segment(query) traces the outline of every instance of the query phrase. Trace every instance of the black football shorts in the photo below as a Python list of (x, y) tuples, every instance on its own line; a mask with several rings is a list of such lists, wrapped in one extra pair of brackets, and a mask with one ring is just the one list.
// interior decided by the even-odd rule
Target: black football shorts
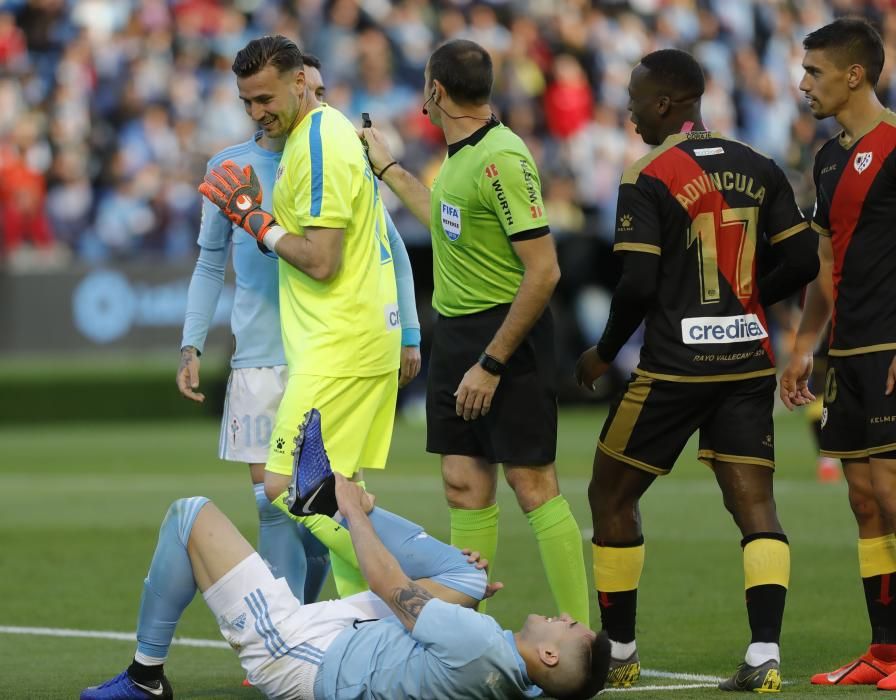
[(490, 463), (500, 463), (518, 466), (544, 466), (554, 462), (556, 454), (557, 428), (557, 410), (553, 321), (549, 309), (545, 311), (510, 359), (497, 387), (489, 413), (469, 422), (456, 414), (456, 400), (454, 394), (464, 375), (478, 360), (506, 316), (510, 305), (501, 305), (482, 312), (458, 317), (438, 317), (434, 330), (428, 377), (426, 410), (427, 420), (427, 451), (432, 453), (483, 457)]
[(713, 467), (713, 460), (759, 465), (774, 468), (774, 432), (772, 416), (776, 383), (774, 375), (729, 381), (683, 382), (659, 380), (634, 373), (621, 395), (615, 400), (599, 438), (598, 448), (608, 455), (630, 465), (655, 474), (666, 474), (671, 470), (693, 433), (699, 431), (698, 459)]
[(823, 455), (837, 458), (862, 460), (870, 456), (885, 458), (896, 458), (896, 390), (888, 396), (885, 392), (888, 368), (894, 356), (893, 350), (849, 356), (829, 356), (824, 385), (824, 403), (821, 426), (820, 451)]

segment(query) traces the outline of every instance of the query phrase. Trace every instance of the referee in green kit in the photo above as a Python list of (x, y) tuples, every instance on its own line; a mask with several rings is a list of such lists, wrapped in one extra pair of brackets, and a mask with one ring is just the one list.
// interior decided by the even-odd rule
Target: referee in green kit
[(553, 241), (544, 209), (538, 172), (524, 142), (494, 116), (489, 103), (493, 79), (491, 56), (480, 46), (468, 40), (453, 40), (436, 49), (426, 65), (423, 112), (443, 131), (449, 151), (431, 191), (393, 159), (380, 132), (368, 127), (359, 132), (368, 145), (371, 168), (431, 232), (434, 270), (433, 306), (439, 314), (434, 333), (427, 391), (427, 451), (440, 455), (445, 494), (451, 513), (451, 545), (481, 552), (491, 563), (495, 560), (498, 532), (497, 463), (503, 464), (505, 476), (536, 535), (545, 571), (558, 609), (585, 623), (590, 619), (581, 534), (566, 500), (560, 495), (555, 466), (557, 423), (553, 321), (547, 306), (560, 275)]

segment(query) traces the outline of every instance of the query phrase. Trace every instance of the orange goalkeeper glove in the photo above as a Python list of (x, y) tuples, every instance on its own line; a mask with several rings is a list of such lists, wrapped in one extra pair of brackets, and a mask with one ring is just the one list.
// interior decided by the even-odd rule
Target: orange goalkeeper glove
[(258, 241), (262, 243), (265, 236), (274, 227), (280, 228), (271, 214), (261, 209), (263, 193), (257, 175), (250, 164), (241, 169), (232, 160), (226, 160), (217, 167), (209, 171), (198, 188), (200, 192), (219, 208), (234, 223), (244, 229)]

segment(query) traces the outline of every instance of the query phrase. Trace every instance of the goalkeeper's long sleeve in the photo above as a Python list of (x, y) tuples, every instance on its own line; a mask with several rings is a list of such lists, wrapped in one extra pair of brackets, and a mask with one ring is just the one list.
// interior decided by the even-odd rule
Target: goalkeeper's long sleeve
[(385, 213), (388, 234), (395, 272), (398, 295), (398, 302), (402, 333), (402, 346), (420, 346), (421, 333), (415, 298), (413, 274), (408, 254), (404, 243), (394, 224), (388, 211), (384, 209)]
[(189, 287), (181, 347), (189, 345), (195, 347), (201, 354), (224, 284), (226, 263), (229, 257), (230, 243), (221, 248), (211, 248), (201, 247)]

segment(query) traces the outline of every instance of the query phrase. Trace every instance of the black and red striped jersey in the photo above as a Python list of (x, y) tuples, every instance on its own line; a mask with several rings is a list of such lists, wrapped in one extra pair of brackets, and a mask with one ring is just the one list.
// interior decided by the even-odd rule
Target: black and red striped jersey
[(774, 374), (774, 359), (765, 310), (760, 302), (758, 252), (767, 247), (771, 258), (784, 240), (786, 249), (797, 240), (814, 254), (816, 237), (803, 218), (786, 177), (775, 162), (745, 145), (712, 132), (698, 131), (674, 135), (624, 172), (619, 190), (614, 251), (654, 254), (660, 256), (656, 295), (645, 315), (645, 338), (637, 373), (673, 381), (709, 381), (732, 380)]
[(834, 308), (832, 317), (829, 353), (833, 355), (849, 355), (896, 349), (896, 114), (886, 109), (880, 119), (866, 134), (845, 148), (839, 136), (831, 139), (817, 153), (814, 166), (816, 202), (812, 226), (820, 235), (830, 236), (834, 255), (833, 267)]

